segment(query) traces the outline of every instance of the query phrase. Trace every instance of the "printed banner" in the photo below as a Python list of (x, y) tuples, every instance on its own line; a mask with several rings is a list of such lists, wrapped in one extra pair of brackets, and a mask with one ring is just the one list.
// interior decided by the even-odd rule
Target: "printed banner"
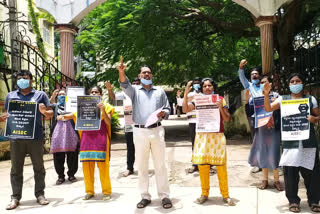
[(100, 110), (97, 106), (101, 101), (101, 97), (99, 96), (77, 96), (77, 102), (78, 106), (77, 107), (77, 111), (76, 130), (89, 131), (94, 130), (98, 130), (100, 129), (101, 121), (101, 117)]
[(133, 125), (134, 123), (132, 119), (132, 106), (123, 106), (124, 110), (124, 116), (125, 128), (125, 132), (133, 132)]
[(34, 139), (35, 126), (37, 107), (37, 103), (35, 102), (20, 101), (16, 100), (13, 100), (9, 102), (8, 108), (8, 112), (9, 116), (7, 119), (6, 123), (5, 136), (12, 138), (19, 139)]
[(194, 97), (195, 102), (196, 116), (196, 132), (219, 132), (220, 130), (220, 112), (218, 107), (216, 103), (219, 99), (219, 97), (216, 93), (215, 95), (198, 95)]
[(307, 116), (310, 115), (310, 111), (309, 100), (307, 97), (306, 99), (286, 100), (282, 100), (281, 103), (281, 132), (282, 140), (285, 141), (290, 141), (305, 140), (309, 138), (309, 134), (310, 124), (308, 120), (307, 121)]
[(65, 108), (65, 112), (67, 112), (72, 113), (77, 112), (77, 96), (84, 96), (85, 94), (85, 89), (84, 87), (68, 86), (66, 90), (66, 97)]
[[(269, 121), (272, 116), (273, 112), (266, 112), (264, 106), (264, 96), (260, 96), (258, 97), (254, 97), (253, 100), (254, 104), (255, 128), (258, 128), (266, 125)], [(273, 95), (270, 95), (269, 98), (270, 101), (273, 97)]]

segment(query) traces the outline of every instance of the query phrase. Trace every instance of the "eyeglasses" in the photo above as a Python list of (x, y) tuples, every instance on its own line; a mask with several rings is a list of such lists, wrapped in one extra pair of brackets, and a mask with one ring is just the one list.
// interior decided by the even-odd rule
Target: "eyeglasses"
[(146, 74), (150, 74), (148, 75), (153, 74), (149, 71), (144, 71), (140, 73), (144, 75)]

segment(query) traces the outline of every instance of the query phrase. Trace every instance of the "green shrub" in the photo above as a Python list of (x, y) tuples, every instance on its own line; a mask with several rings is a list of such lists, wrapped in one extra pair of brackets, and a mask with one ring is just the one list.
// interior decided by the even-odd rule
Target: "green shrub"
[(117, 112), (114, 112), (111, 119), (111, 136), (114, 136), (116, 133), (117, 132), (120, 130), (120, 125), (119, 116)]

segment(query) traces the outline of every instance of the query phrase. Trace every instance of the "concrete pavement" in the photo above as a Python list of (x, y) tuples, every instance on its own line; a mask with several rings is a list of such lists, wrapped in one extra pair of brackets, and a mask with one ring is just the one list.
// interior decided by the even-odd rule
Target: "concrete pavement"
[[(161, 207), (161, 203), (157, 196), (152, 160), (150, 157), (150, 191), (153, 198), (151, 205), (143, 209), (137, 209), (136, 205), (140, 198), (137, 186), (137, 172), (131, 176), (124, 178), (119, 175), (126, 167), (126, 148), (123, 133), (112, 141), (110, 168), (111, 181), (113, 190), (111, 201), (102, 201), (101, 187), (97, 167), (95, 182), (96, 195), (93, 200), (83, 201), (84, 191), (83, 175), (81, 165), (76, 175), (78, 181), (74, 183), (66, 182), (60, 186), (55, 185), (57, 177), (53, 164), (52, 155), (45, 155), (46, 181), (46, 197), (52, 202), (46, 206), (41, 206), (36, 203), (33, 193), (34, 183), (32, 165), (27, 157), (24, 169), (24, 182), (23, 195), (20, 206), (15, 210), (6, 212), (5, 208), (10, 199), (11, 190), (10, 181), (10, 161), (0, 161), (0, 213), (62, 213), (70, 213), (85, 214), (99, 212), (120, 214), (125, 213), (143, 213), (147, 214), (160, 213), (233, 213), (264, 214), (289, 213), (287, 200), (284, 192), (279, 192), (274, 189), (260, 190), (256, 187), (262, 177), (261, 173), (251, 174), (247, 161), (250, 146), (246, 140), (236, 139), (228, 139), (227, 156), (229, 187), (230, 196), (237, 204), (232, 208), (223, 203), (219, 190), (218, 180), (216, 175), (211, 176), (210, 182), (211, 186), (209, 201), (202, 205), (198, 205), (193, 202), (201, 193), (199, 173), (188, 174), (187, 169), (191, 164), (191, 144), (188, 139), (188, 124), (184, 114), (180, 119), (172, 115), (170, 120), (162, 122), (166, 130), (166, 140), (167, 144), (166, 155), (170, 185), (171, 196), (174, 208), (166, 210)], [(302, 213), (311, 213), (306, 201), (306, 193), (301, 181), (300, 185), (299, 194), (302, 199), (301, 205)], [(269, 183), (273, 184), (271, 172)]]

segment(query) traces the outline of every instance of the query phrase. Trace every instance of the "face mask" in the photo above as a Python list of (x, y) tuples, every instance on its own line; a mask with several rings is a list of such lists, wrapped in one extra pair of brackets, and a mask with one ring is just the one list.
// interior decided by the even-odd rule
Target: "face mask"
[(18, 87), (21, 89), (25, 89), (29, 87), (30, 85), (29, 84), (29, 80), (27, 79), (19, 79), (17, 82)]
[(253, 79), (250, 81), (254, 84), (257, 84), (261, 81), (258, 79)]
[(201, 90), (200, 89), (200, 84), (193, 84), (193, 89), (197, 91)]
[(64, 106), (65, 102), (65, 95), (61, 95), (59, 96), (58, 97), (58, 105), (63, 106)]
[(289, 87), (291, 92), (295, 94), (299, 94), (302, 90), (303, 88), (303, 84), (297, 84), (295, 85), (290, 85)]
[(141, 83), (145, 85), (151, 85), (152, 84), (152, 80), (150, 79), (151, 80), (147, 80), (143, 78), (141, 78)]

